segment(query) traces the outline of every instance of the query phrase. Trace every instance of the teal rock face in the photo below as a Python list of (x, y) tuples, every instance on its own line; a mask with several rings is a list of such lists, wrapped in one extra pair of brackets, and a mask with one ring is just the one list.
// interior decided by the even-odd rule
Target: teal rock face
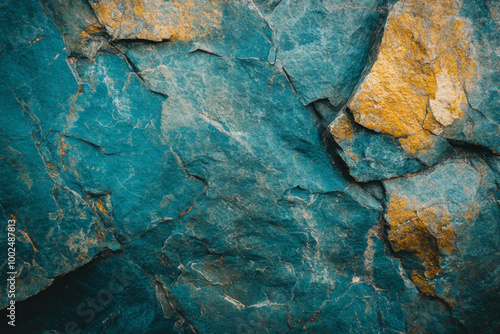
[[(5, 74), (0, 86), (2, 121), (0, 216), (3, 222), (16, 220), (15, 243), (16, 297), (0, 290), (2, 333), (454, 333), (495, 333), (499, 331), (500, 163), (498, 152), (498, 94), (496, 20), (499, 7), (486, 1), (455, 5), (443, 0), (419, 9), (416, 1), (164, 1), (6, 0), (0, 7), (0, 58)], [(469, 38), (440, 47), (435, 42), (444, 30), (451, 42), (457, 35)], [(7, 324), (11, 300), (16, 301), (16, 327)], [(2, 257), (1, 280), (8, 279), (7, 257)], [(7, 255), (8, 236), (6, 230), (0, 236)], [(421, 45), (411, 38), (420, 34)]]
[(356, 1), (332, 1), (282, 1), (269, 15), (263, 14), (273, 32), (273, 45), (275, 49), (275, 62), (287, 73), (302, 103), (307, 104), (322, 99), (329, 99), (333, 106), (339, 109), (345, 104), (351, 94), (363, 71), (370, 62), (383, 31), (383, 25), (387, 16), (388, 8), (393, 1), (382, 0)]
[[(500, 215), (500, 211), (495, 195), (498, 190), (494, 173), (483, 159), (475, 154), (465, 154), (461, 152), (454, 155), (437, 166), (414, 176), (384, 181), (388, 203), (385, 217), (389, 225), (388, 237), (397, 255), (411, 271), (422, 291), (454, 305), (453, 312), (472, 332), (481, 332), (485, 326), (498, 326), (498, 320), (491, 322), (500, 306), (500, 299), (483, 299), (477, 296), (487, 293), (498, 297), (498, 268), (494, 266), (490, 270), (484, 259), (498, 257), (500, 246), (500, 233), (498, 225), (491, 225)], [(468, 318), (471, 313), (466, 310), (479, 308), (483, 310), (482, 315), (475, 317), (472, 323)], [(455, 282), (454, 289), (449, 288), (449, 281)], [(448, 175), (455, 175), (451, 180)]]
[[(365, 129), (345, 133), (346, 124), (343, 115), (330, 124), (330, 130), (342, 150), (341, 155), (354, 177), (361, 181), (376, 180), (402, 175), (431, 166), (448, 156), (452, 145), (477, 145), (498, 153), (500, 122), (498, 108), (498, 72), (493, 64), (499, 62), (497, 51), (499, 45), (496, 36), (498, 6), (483, 2), (440, 1), (432, 6), (426, 6), (424, 2), (407, 0), (394, 4), (387, 19), (378, 55), (369, 72), (358, 85), (344, 111), (354, 125), (348, 127)], [(360, 167), (352, 152), (374, 162), (368, 167)], [(369, 140), (364, 138), (365, 133), (376, 139)], [(388, 150), (393, 152), (392, 157), (386, 158)], [(379, 145), (381, 141), (393, 143)], [(366, 165), (366, 159), (360, 165)]]
[(472, 23), (471, 40), (473, 45), (476, 75), (470, 84), (466, 85), (464, 90), (466, 95), (466, 117), (462, 120), (445, 131), (446, 137), (456, 140), (483, 146), (498, 153), (500, 149), (500, 142), (498, 136), (500, 132), (499, 93), (497, 88), (500, 84), (500, 77), (496, 66), (500, 59), (500, 55), (495, 50), (500, 46), (497, 29), (499, 23), (498, 14), (500, 10), (498, 3), (491, 3), (481, 2), (464, 2), (460, 14), (468, 21)]
[(329, 131), (336, 142), (340, 146), (339, 155), (349, 167), (349, 172), (356, 180), (365, 182), (390, 178), (419, 171), (438, 162), (440, 158), (451, 150), (451, 146), (443, 139), (432, 152), (426, 152), (425, 155), (414, 156), (404, 151), (404, 150), (395, 138), (386, 134), (380, 134), (361, 126), (353, 121), (351, 115), (345, 111), (341, 111), (329, 126)]

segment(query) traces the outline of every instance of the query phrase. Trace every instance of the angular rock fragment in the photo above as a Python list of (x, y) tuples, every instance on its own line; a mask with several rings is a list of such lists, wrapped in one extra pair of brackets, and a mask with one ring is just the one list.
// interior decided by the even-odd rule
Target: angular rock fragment
[(450, 151), (451, 147), (443, 140), (440, 147), (433, 147), (432, 157), (429, 153), (426, 161), (422, 161), (416, 156), (406, 152), (396, 138), (386, 134), (380, 134), (365, 128), (354, 122), (351, 116), (345, 111), (341, 111), (336, 118), (330, 125), (328, 130), (342, 150), (338, 152), (349, 168), (350, 174), (358, 181), (362, 182), (385, 179), (419, 171), (438, 161), (446, 151)]
[[(440, 298), (452, 307), (452, 314), (473, 331), (487, 328), (491, 331), (498, 326), (497, 312), (500, 306), (499, 275), (499, 267), (491, 264), (500, 262), (500, 209), (495, 196), (499, 186), (495, 183), (495, 175), (483, 159), (475, 154), (458, 153), (429, 170), (416, 175), (384, 181), (387, 197), (385, 217), (389, 225), (388, 239), (397, 256), (401, 258), (413, 281), (422, 293), (428, 296)], [(478, 307), (482, 309), (481, 315), (473, 313)]]
[[(500, 114), (498, 110), (498, 86), (498, 73), (492, 63), (498, 63), (499, 57), (496, 51), (499, 41), (495, 36), (495, 8), (486, 2), (459, 2), (443, 0), (429, 4), (420, 1), (404, 0), (394, 5), (387, 21), (377, 60), (349, 104), (356, 122), (372, 130), (396, 137), (405, 151), (418, 157), (425, 157), (436, 145), (440, 145), (440, 137), (482, 145), (498, 152), (499, 137), (485, 134), (500, 132)], [(487, 105), (481, 101), (491, 101)]]
[(306, 105), (317, 100), (328, 98), (333, 106), (340, 109), (347, 101), (363, 72), (372, 61), (383, 31), (383, 27), (390, 5), (395, 1), (389, 0), (363, 1), (316, 1), (308, 0), (302, 1), (284, 0), (269, 14), (264, 16), (274, 33), (273, 38), (273, 44), (276, 49), (276, 65), (284, 67), (302, 102)]
[(104, 52), (117, 53), (108, 42), (105, 28), (98, 20), (89, 3), (87, 0), (43, 0), (40, 2), (48, 17), (52, 20), (60, 32), (68, 51), (73, 57), (94, 59), (99, 52)]

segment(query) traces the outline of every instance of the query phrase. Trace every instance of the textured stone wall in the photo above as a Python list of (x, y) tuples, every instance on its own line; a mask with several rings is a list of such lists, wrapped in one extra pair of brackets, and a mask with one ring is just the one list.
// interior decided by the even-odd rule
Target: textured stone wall
[[(4, 0), (0, 2), (0, 81), (1, 139), (0, 215), (3, 224), (16, 219), (16, 328), (7, 325), (9, 298), (4, 287), (0, 292), (3, 333), (500, 333), (500, 52), (500, 2), (493, 0), (64, 0)], [(0, 233), (3, 283), (7, 275), (7, 233)]]

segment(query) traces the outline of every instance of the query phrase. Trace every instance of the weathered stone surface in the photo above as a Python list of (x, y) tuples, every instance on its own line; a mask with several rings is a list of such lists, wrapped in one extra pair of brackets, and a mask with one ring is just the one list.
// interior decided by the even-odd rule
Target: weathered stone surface
[(344, 1), (331, 0), (319, 1), (306, 0), (302, 1), (283, 0), (270, 14), (262, 13), (273, 32), (273, 44), (275, 48), (275, 56), (270, 61), (284, 68), (296, 90), (302, 103), (309, 104), (317, 100), (328, 98), (334, 107), (339, 109), (344, 105), (365, 69), (370, 63), (383, 29), (383, 25), (387, 16), (388, 8), (394, 1), (388, 0)]
[(404, 151), (396, 138), (386, 134), (379, 134), (371, 130), (365, 128), (354, 122), (350, 114), (342, 110), (329, 126), (329, 130), (334, 139), (341, 148), (340, 155), (349, 167), (350, 174), (358, 181), (362, 182), (389, 178), (421, 170), (436, 162), (440, 158), (442, 154), (451, 149), (451, 146), (445, 144), (430, 156), (431, 160), (423, 161)]
[(207, 34), (212, 30), (220, 27), (222, 1), (207, 0), (201, 1), (185, 0), (165, 1), (147, 0), (118, 2), (106, 0), (92, 0), (90, 3), (99, 20), (115, 40), (126, 39), (142, 39), (154, 41), (159, 41), (167, 39), (180, 40), (188, 40), (200, 35)]
[[(385, 216), (389, 225), (388, 238), (396, 254), (400, 256), (409, 272), (412, 280), (423, 293), (441, 298), (454, 307), (452, 313), (459, 319), (473, 332), (480, 331), (489, 326), (498, 328), (498, 318), (492, 322), (500, 307), (499, 270), (497, 265), (491, 265), (491, 259), (497, 262), (500, 257), (500, 228), (498, 221), (500, 210), (495, 194), (498, 190), (498, 186), (495, 182), (495, 175), (486, 162), (477, 155), (459, 153), (433, 168), (415, 176), (384, 181), (384, 186), (387, 191), (387, 209)], [(471, 316), (477, 308), (482, 310), (480, 315)], [(480, 296), (488, 293), (491, 298), (484, 299)]]
[[(9, 6), (2, 11), (3, 49), (1, 58), (2, 64), (9, 69), (1, 88), (2, 104), (2, 168), (3, 172), (1, 199), (3, 220), (14, 218), (20, 221), (17, 227), (18, 244), (16, 253), (18, 261), (18, 300), (22, 300), (44, 289), (57, 277), (75, 269), (88, 262), (99, 252), (120, 248), (118, 243), (109, 229), (102, 225), (94, 203), (88, 201), (81, 192), (76, 191), (62, 181), (58, 164), (61, 158), (52, 159), (51, 147), (46, 146), (47, 140), (56, 130), (56, 124), (63, 122), (64, 109), (71, 100), (70, 96), (61, 96), (59, 91), (52, 88), (61, 85), (61, 89), (72, 89), (71, 96), (78, 88), (63, 55), (64, 47), (59, 34), (44, 14), (38, 3), (24, 3), (21, 9)], [(3, 307), (7, 302), (5, 289), (0, 294)], [(40, 28), (25, 27), (23, 23), (29, 21)], [(7, 232), (1, 234), (2, 245), (6, 245)], [(6, 270), (1, 275), (5, 281)]]
[(433, 6), (420, 1), (407, 0), (395, 4), (388, 18), (377, 60), (349, 103), (349, 107), (357, 123), (374, 131), (391, 135), (398, 140), (402, 150), (427, 164), (434, 164), (446, 153), (446, 139), (485, 146), (494, 151), (499, 152), (499, 137), (489, 135), (499, 133), (500, 115), (498, 111), (498, 72), (494, 64), (498, 64), (499, 57), (496, 51), (498, 44), (496, 14), (498, 8), (486, 2), (437, 1)]
[[(409, 1), (221, 1), (164, 1), (6, 0), (0, 7), (0, 55), (5, 77), (0, 84), (1, 114), (1, 219), (16, 218), (17, 321), (15, 330), (2, 321), (2, 333), (125, 333), (284, 333), (291, 332), (330, 333), (498, 333), (500, 237), (498, 130), (498, 78), (493, 70), (496, 63), (496, 5), (481, 1), (465, 4), (442, 0), (431, 4)], [(10, 302), (2, 288), (0, 298), (3, 309)]]

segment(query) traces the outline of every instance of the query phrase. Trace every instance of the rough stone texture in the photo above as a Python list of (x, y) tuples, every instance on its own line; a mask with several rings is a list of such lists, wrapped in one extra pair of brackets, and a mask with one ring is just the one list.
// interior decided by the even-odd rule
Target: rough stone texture
[(177, 1), (145, 0), (134, 1), (130, 0), (119, 2), (108, 0), (91, 0), (90, 3), (97, 17), (114, 40), (127, 39), (141, 39), (153, 41), (169, 40), (189, 40), (196, 36), (207, 34), (214, 29), (220, 28), (221, 13), (221, 5), (224, 1), (204, 0), (200, 1), (186, 0)]
[[(399, 143), (399, 150), (423, 162), (423, 166), (436, 164), (449, 150), (449, 140), (485, 146), (495, 152), (499, 151), (500, 140), (498, 134), (500, 130), (500, 116), (498, 112), (499, 82), (498, 64), (500, 57), (497, 50), (500, 45), (498, 37), (498, 5), (480, 1), (437, 1), (433, 6), (418, 0), (407, 0), (396, 3), (388, 17), (377, 60), (349, 103), (355, 122), (369, 129), (396, 137)], [(406, 171), (401, 168), (397, 175), (403, 175)], [(356, 162), (345, 160), (350, 167)], [(379, 166), (375, 169), (384, 170), (388, 167)], [(367, 177), (371, 179), (381, 179), (376, 177)], [(390, 166), (386, 173), (391, 173)]]
[[(441, 298), (454, 307), (452, 313), (459, 319), (473, 332), (479, 332), (488, 325), (498, 326), (498, 321), (495, 317), (500, 307), (500, 301), (481, 298), (484, 293), (499, 296), (500, 278), (498, 266), (492, 266), (483, 259), (499, 258), (500, 250), (500, 230), (498, 224), (491, 225), (500, 215), (500, 209), (494, 194), (498, 189), (493, 172), (485, 161), (475, 154), (467, 154), (457, 153), (439, 165), (414, 176), (384, 181), (384, 186), (387, 191), (387, 199), (385, 216), (389, 226), (388, 238), (396, 254), (400, 254), (404, 264), (411, 270), (410, 277), (423, 293)], [(476, 309), (482, 309), (481, 314), (472, 315)], [(450, 282), (456, 283), (450, 288)]]
[(349, 113), (345, 111), (340, 111), (329, 127), (329, 131), (340, 148), (339, 154), (350, 168), (349, 173), (358, 181), (367, 181), (380, 180), (418, 171), (426, 167), (426, 164), (402, 149), (397, 139), (387, 134), (379, 134), (361, 126), (354, 121)]
[[(499, 333), (500, 293), (500, 180), (498, 90), (498, 3), (489, 1), (352, 1), (182, 0), (168, 1), (4, 0), (0, 6), (0, 58), (5, 74), (0, 86), (2, 121), (0, 217), (17, 220), (17, 321), (15, 331), (2, 321), (1, 333), (172, 333), (181, 332), (210, 333)], [(3, 288), (0, 297), (3, 309), (9, 301)], [(6, 244), (6, 232), (0, 238)]]

